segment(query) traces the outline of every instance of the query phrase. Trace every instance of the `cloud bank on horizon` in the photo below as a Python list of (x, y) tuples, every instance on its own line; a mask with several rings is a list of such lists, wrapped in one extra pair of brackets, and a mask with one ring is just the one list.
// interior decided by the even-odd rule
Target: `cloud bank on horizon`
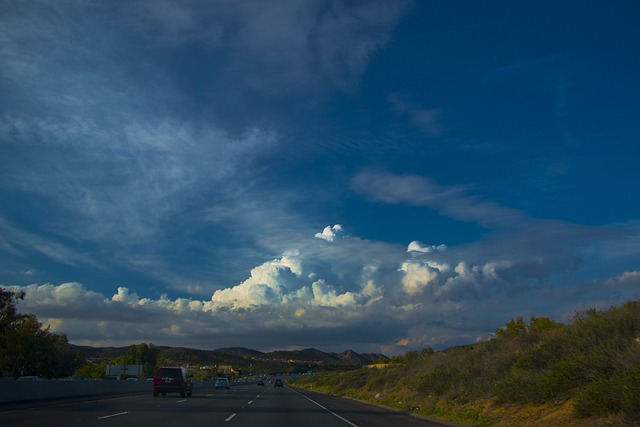
[(576, 15), (574, 9), (530, 10), (520, 5), (481, 7), (467, 1), (455, 7), (405, 1), (212, 2), (170, 1), (113, 3), (36, 2), (12, 4), (0, 20), (0, 159), (0, 286), (27, 292), (20, 306), (78, 345), (127, 345), (140, 342), (201, 348), (241, 346), (263, 349), (315, 347), (328, 350), (380, 351), (391, 354), (429, 346), (440, 348), (489, 338), (494, 330), (516, 315), (550, 316), (562, 322), (585, 307), (605, 308), (640, 296), (640, 210), (637, 113), (639, 57), (630, 41), (638, 34), (628, 3), (596, 7)]

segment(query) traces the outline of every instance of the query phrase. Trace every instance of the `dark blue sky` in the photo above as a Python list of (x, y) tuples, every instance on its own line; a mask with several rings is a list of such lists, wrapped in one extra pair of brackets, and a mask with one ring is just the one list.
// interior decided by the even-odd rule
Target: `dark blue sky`
[(546, 2), (524, 5), (511, 2), (351, 1), (160, 1), (84, 2), (58, 1), (6, 2), (0, 23), (0, 285), (27, 291), (21, 307), (79, 345), (127, 345), (140, 342), (208, 348), (237, 345), (260, 349), (314, 347), (329, 350), (381, 351), (390, 354), (431, 346), (437, 348), (489, 338), (494, 330), (515, 316), (547, 316), (566, 322), (577, 309), (613, 306), (640, 295), (640, 120), (640, 54), (638, 50), (640, 6), (634, 1)]

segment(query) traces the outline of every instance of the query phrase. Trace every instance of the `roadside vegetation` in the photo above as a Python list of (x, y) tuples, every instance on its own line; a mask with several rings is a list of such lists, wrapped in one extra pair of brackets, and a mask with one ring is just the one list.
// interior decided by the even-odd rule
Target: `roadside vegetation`
[(105, 377), (107, 365), (142, 365), (142, 371), (141, 378), (147, 378), (152, 377), (158, 366), (158, 358), (159, 350), (153, 343), (142, 343), (138, 345), (132, 345), (122, 351), (113, 349), (111, 354), (101, 358), (89, 357), (83, 353), (84, 357), (84, 362), (73, 374), (74, 376), (85, 377), (91, 379), (101, 379)]
[(94, 379), (104, 379), (107, 364), (142, 364), (145, 376), (152, 376), (158, 362), (158, 349), (152, 344), (132, 345), (122, 353), (94, 362), (89, 362), (86, 354), (70, 345), (65, 334), (56, 334), (37, 320), (36, 315), (19, 313), (16, 307), (19, 301), (24, 299), (24, 293), (0, 288), (0, 378), (9, 379), (25, 376), (37, 376), (41, 378), (65, 378), (73, 376)]
[(24, 298), (24, 293), (17, 293), (0, 287), (0, 376), (4, 378), (11, 378), (26, 375), (36, 375), (44, 377), (62, 377), (70, 375), (83, 363), (79, 354), (70, 350), (66, 335), (55, 334), (38, 322), (35, 315), (18, 313), (16, 309), (17, 302)]
[(552, 425), (575, 426), (640, 426), (640, 301), (631, 301), (603, 312), (592, 309), (576, 314), (569, 325), (561, 324), (546, 318), (531, 318), (528, 323), (520, 316), (496, 331), (495, 338), (487, 342), (435, 352), (430, 347), (420, 351), (410, 351), (389, 361), (346, 372), (328, 372), (298, 377), (291, 383), (294, 385), (368, 401), (414, 413), (477, 426), (547, 426)]

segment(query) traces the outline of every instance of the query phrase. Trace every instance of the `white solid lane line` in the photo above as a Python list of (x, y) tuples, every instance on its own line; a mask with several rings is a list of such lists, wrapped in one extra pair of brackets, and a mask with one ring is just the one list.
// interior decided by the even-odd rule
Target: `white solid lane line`
[(288, 388), (303, 397), (305, 398), (319, 407), (330, 413), (343, 421), (353, 427), (358, 427), (357, 425), (351, 422), (339, 415), (327, 408), (312, 399), (297, 391), (291, 388)]
[(124, 415), (129, 413), (129, 411), (125, 411), (127, 412), (124, 412), (108, 415), (96, 418), (99, 419), (105, 419), (118, 416)]

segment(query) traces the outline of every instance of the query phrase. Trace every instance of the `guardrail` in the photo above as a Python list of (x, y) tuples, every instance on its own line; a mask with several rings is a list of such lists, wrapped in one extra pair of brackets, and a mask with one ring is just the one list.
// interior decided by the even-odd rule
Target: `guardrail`
[[(152, 381), (96, 380), (77, 381), (59, 380), (41, 380), (39, 381), (0, 381), (0, 404), (59, 399), (64, 398), (85, 397), (105, 395), (131, 394), (148, 392), (152, 394)], [(200, 388), (213, 387), (213, 382), (207, 381), (196, 381), (194, 385), (194, 392)]]

